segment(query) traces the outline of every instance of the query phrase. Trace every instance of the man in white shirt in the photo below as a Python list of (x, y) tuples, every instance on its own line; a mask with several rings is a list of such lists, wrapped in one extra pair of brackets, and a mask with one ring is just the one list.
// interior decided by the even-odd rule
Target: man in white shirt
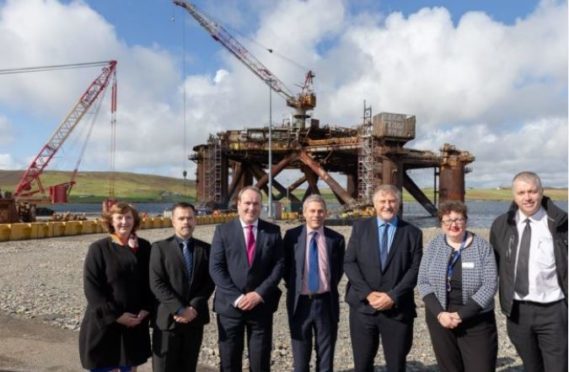
[(507, 317), (508, 334), (522, 360), (526, 371), (567, 371), (568, 366), (567, 339), (567, 232), (568, 225), (567, 214), (559, 208), (547, 197), (543, 196), (543, 188), (539, 176), (532, 172), (521, 172), (514, 177), (512, 188), (514, 200), (509, 211), (495, 219), (490, 232), (490, 240), (496, 254), (499, 271), (499, 290), (502, 310)]

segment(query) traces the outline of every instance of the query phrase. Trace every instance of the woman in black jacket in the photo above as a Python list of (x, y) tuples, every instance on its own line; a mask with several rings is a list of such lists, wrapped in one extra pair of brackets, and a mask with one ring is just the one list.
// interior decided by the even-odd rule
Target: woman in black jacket
[(99, 372), (109, 371), (134, 372), (137, 366), (145, 363), (151, 354), (148, 322), (153, 299), (149, 286), (148, 272), (150, 252), (150, 242), (137, 237), (135, 233), (140, 223), (140, 218), (135, 208), (125, 203), (117, 203), (111, 207), (109, 211), (102, 216), (102, 222), (110, 235), (91, 244), (86, 257), (84, 267), (84, 289), (87, 300), (87, 306), (81, 326), (79, 338), (80, 359), (83, 367), (92, 371)]

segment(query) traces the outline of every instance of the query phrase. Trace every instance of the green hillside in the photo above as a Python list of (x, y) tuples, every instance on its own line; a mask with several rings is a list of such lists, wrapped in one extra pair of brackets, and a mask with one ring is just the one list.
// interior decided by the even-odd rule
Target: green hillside
[[(138, 202), (168, 202), (180, 200), (195, 200), (195, 181), (179, 179), (168, 177), (138, 174), (125, 172), (118, 172), (114, 174), (115, 184), (115, 197), (125, 201)], [(77, 176), (75, 185), (70, 196), (70, 202), (99, 202), (108, 198), (111, 172), (80, 172)], [(13, 191), (22, 175), (22, 171), (0, 171), (0, 188), (4, 191)], [(43, 174), (41, 179), (44, 187), (69, 181), (71, 172), (49, 171)]]
[[(181, 200), (194, 200), (196, 193), (194, 180), (186, 180), (168, 177), (130, 173), (126, 172), (117, 172), (115, 176), (115, 196), (122, 200), (136, 202), (171, 202)], [(70, 202), (99, 202), (109, 197), (110, 172), (79, 172), (77, 178), (77, 183), (71, 193)], [(511, 189), (499, 189), (466, 189), (466, 200), (512, 200)], [(0, 190), (5, 191), (14, 191), (23, 171), (0, 171)], [(44, 187), (69, 181), (71, 172), (49, 171), (42, 175), (42, 182)], [(568, 200), (568, 188), (558, 189), (548, 189), (544, 193), (556, 200)], [(335, 199), (331, 191), (323, 188), (321, 192), (326, 199), (331, 201)], [(433, 198), (433, 188), (423, 190), (429, 198)], [(405, 201), (414, 199), (405, 191), (403, 195)], [(302, 198), (302, 190), (296, 190), (295, 195)]]

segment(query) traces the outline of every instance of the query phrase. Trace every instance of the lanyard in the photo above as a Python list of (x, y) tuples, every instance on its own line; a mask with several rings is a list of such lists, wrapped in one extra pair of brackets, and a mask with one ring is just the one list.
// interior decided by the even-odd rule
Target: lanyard
[(447, 277), (446, 286), (447, 292), (451, 292), (451, 287), (450, 283), (453, 273), (456, 262), (460, 259), (462, 250), (465, 248), (466, 242), (468, 235), (467, 231), (465, 234), (459, 249), (460, 250), (452, 252), (449, 262), (447, 270)]

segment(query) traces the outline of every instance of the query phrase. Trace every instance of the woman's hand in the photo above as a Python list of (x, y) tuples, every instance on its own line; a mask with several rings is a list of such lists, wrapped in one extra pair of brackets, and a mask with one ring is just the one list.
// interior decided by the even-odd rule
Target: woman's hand
[(457, 312), (450, 313), (448, 312), (442, 312), (438, 314), (437, 318), (442, 327), (449, 329), (453, 329), (457, 327), (461, 322), (462, 321), (460, 317)]
[(120, 317), (116, 319), (116, 322), (122, 325), (131, 328), (129, 327), (134, 327), (140, 324), (142, 318), (139, 318), (138, 315), (127, 312), (124, 312)]

